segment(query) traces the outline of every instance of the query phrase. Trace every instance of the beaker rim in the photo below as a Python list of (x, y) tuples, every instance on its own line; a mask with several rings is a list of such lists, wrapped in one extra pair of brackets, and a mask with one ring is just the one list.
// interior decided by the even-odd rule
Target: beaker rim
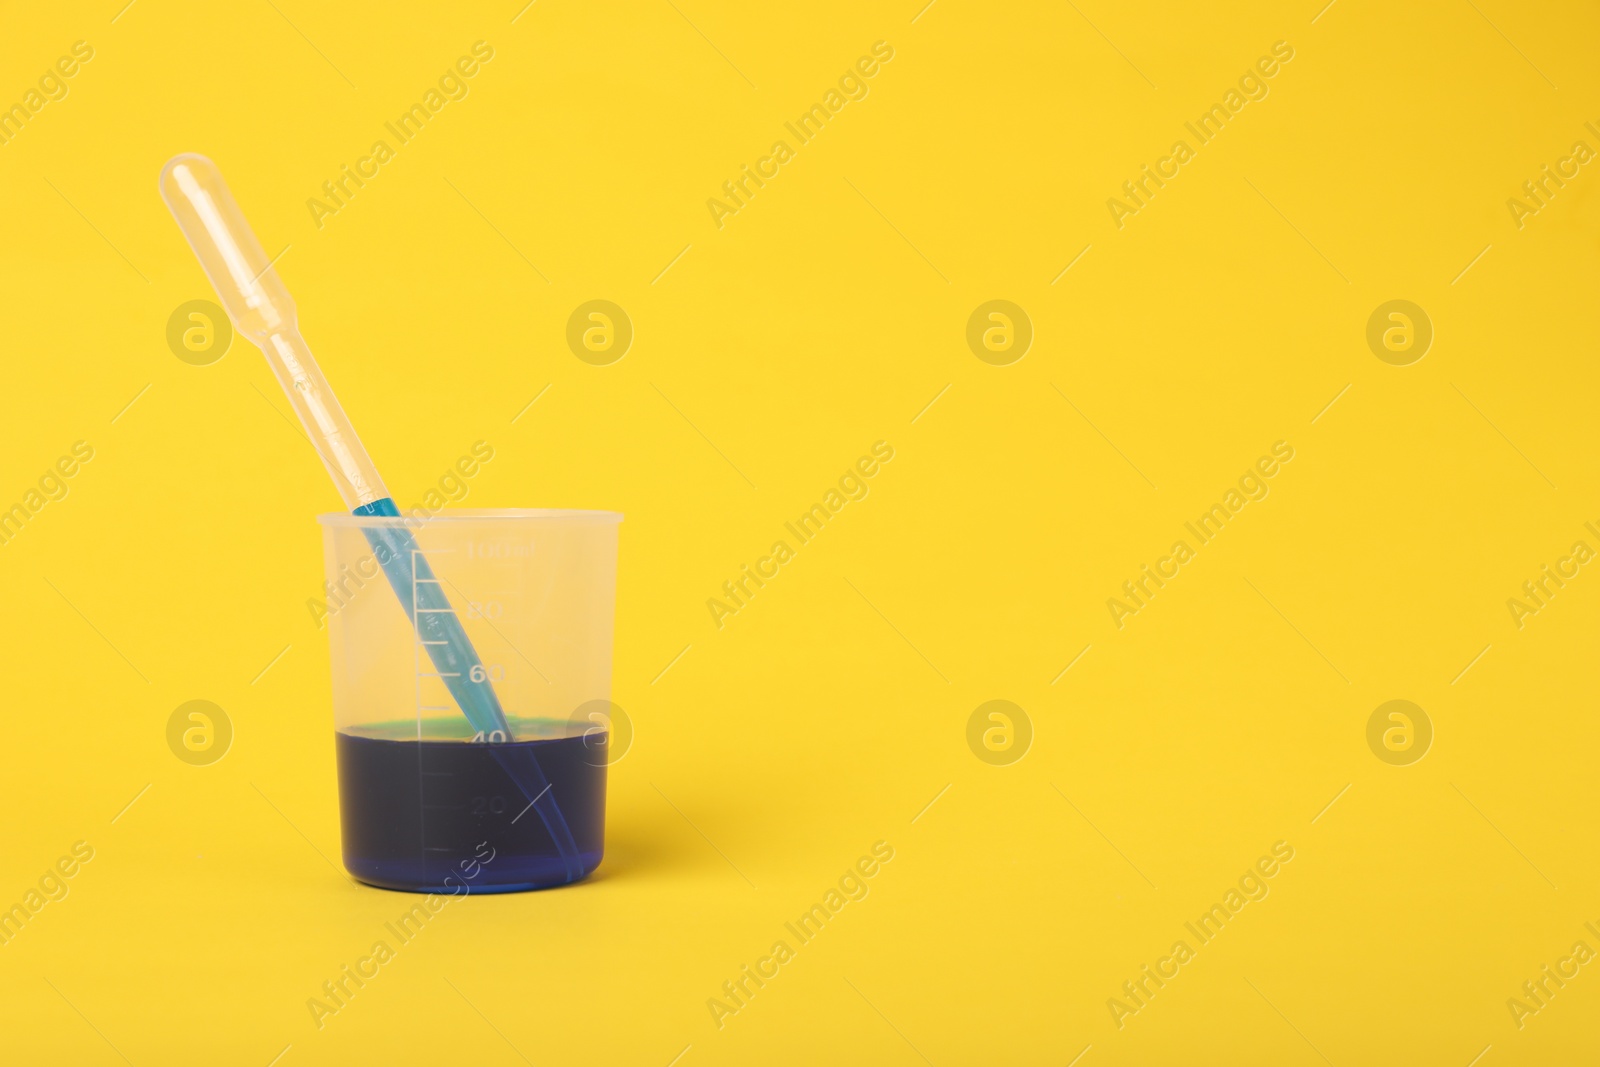
[(326, 526), (383, 527), (414, 527), (439, 523), (490, 522), (530, 522), (592, 524), (617, 524), (624, 520), (623, 513), (595, 510), (506, 508), (498, 509), (469, 509), (447, 509), (421, 515), (381, 516), (356, 515), (349, 512), (325, 513), (317, 515), (318, 524)]

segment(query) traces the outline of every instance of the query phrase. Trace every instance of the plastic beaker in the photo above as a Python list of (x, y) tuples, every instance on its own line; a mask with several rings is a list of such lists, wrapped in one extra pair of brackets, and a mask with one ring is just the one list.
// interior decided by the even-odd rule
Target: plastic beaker
[[(618, 513), (548, 510), (452, 510), (429, 515), (420, 509), (410, 517), (321, 514), (325, 552), (325, 621), (329, 630), (344, 865), (360, 881), (390, 889), (456, 893), (513, 891), (568, 884), (592, 872), (602, 857), (608, 731), (604, 726), (610, 696)], [(446, 671), (429, 652), (428, 614), (453, 612), (479, 656), (466, 681)], [(477, 730), (451, 692), (465, 681), (491, 687), (505, 713), (506, 730)]]

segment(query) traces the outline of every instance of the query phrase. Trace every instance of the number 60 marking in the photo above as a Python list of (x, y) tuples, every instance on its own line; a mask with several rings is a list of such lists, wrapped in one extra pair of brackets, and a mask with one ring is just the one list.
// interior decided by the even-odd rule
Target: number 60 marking
[(475, 664), (469, 669), (469, 678), (473, 683), (498, 682), (504, 680), (504, 671), (503, 666), (496, 664), (489, 665)]

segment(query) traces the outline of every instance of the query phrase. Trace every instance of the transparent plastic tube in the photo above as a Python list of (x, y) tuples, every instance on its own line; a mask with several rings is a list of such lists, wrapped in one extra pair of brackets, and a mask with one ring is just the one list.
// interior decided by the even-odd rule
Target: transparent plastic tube
[[(160, 175), (160, 191), (238, 332), (260, 347), (348, 508), (358, 515), (399, 517), (399, 512), (298, 329), (296, 306), (212, 160), (197, 154), (180, 154), (167, 162)], [(508, 722), (479, 657), (409, 528), (400, 524), (365, 531), (389, 582), (466, 718), (484, 737), (509, 737)], [(580, 876), (577, 847), (538, 764), (532, 758), (507, 754), (502, 761), (517, 760), (511, 772), (568, 862), (571, 878)]]
[(185, 154), (173, 158), (163, 168), (160, 180), (162, 196), (207, 274), (237, 330), (261, 348), (347, 506), (353, 510), (389, 496), (387, 490), (299, 332), (295, 303), (282, 283), (215, 165), (203, 155)]

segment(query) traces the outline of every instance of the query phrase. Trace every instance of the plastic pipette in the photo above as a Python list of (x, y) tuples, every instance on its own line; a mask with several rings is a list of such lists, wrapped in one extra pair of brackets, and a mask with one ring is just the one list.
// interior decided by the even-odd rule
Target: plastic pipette
[[(399, 512), (298, 330), (296, 307), (216, 167), (207, 157), (184, 153), (168, 161), (159, 177), (162, 196), (214, 287), (237, 331), (260, 347), (349, 509), (358, 516), (399, 518)], [(411, 531), (401, 520), (363, 528), (391, 585), (451, 693), (474, 730), (484, 741), (512, 740), (507, 720), (481, 661)], [(518, 746), (514, 749), (494, 748), (496, 756), (539, 814), (574, 878), (580, 873), (578, 849), (534, 755)]]

